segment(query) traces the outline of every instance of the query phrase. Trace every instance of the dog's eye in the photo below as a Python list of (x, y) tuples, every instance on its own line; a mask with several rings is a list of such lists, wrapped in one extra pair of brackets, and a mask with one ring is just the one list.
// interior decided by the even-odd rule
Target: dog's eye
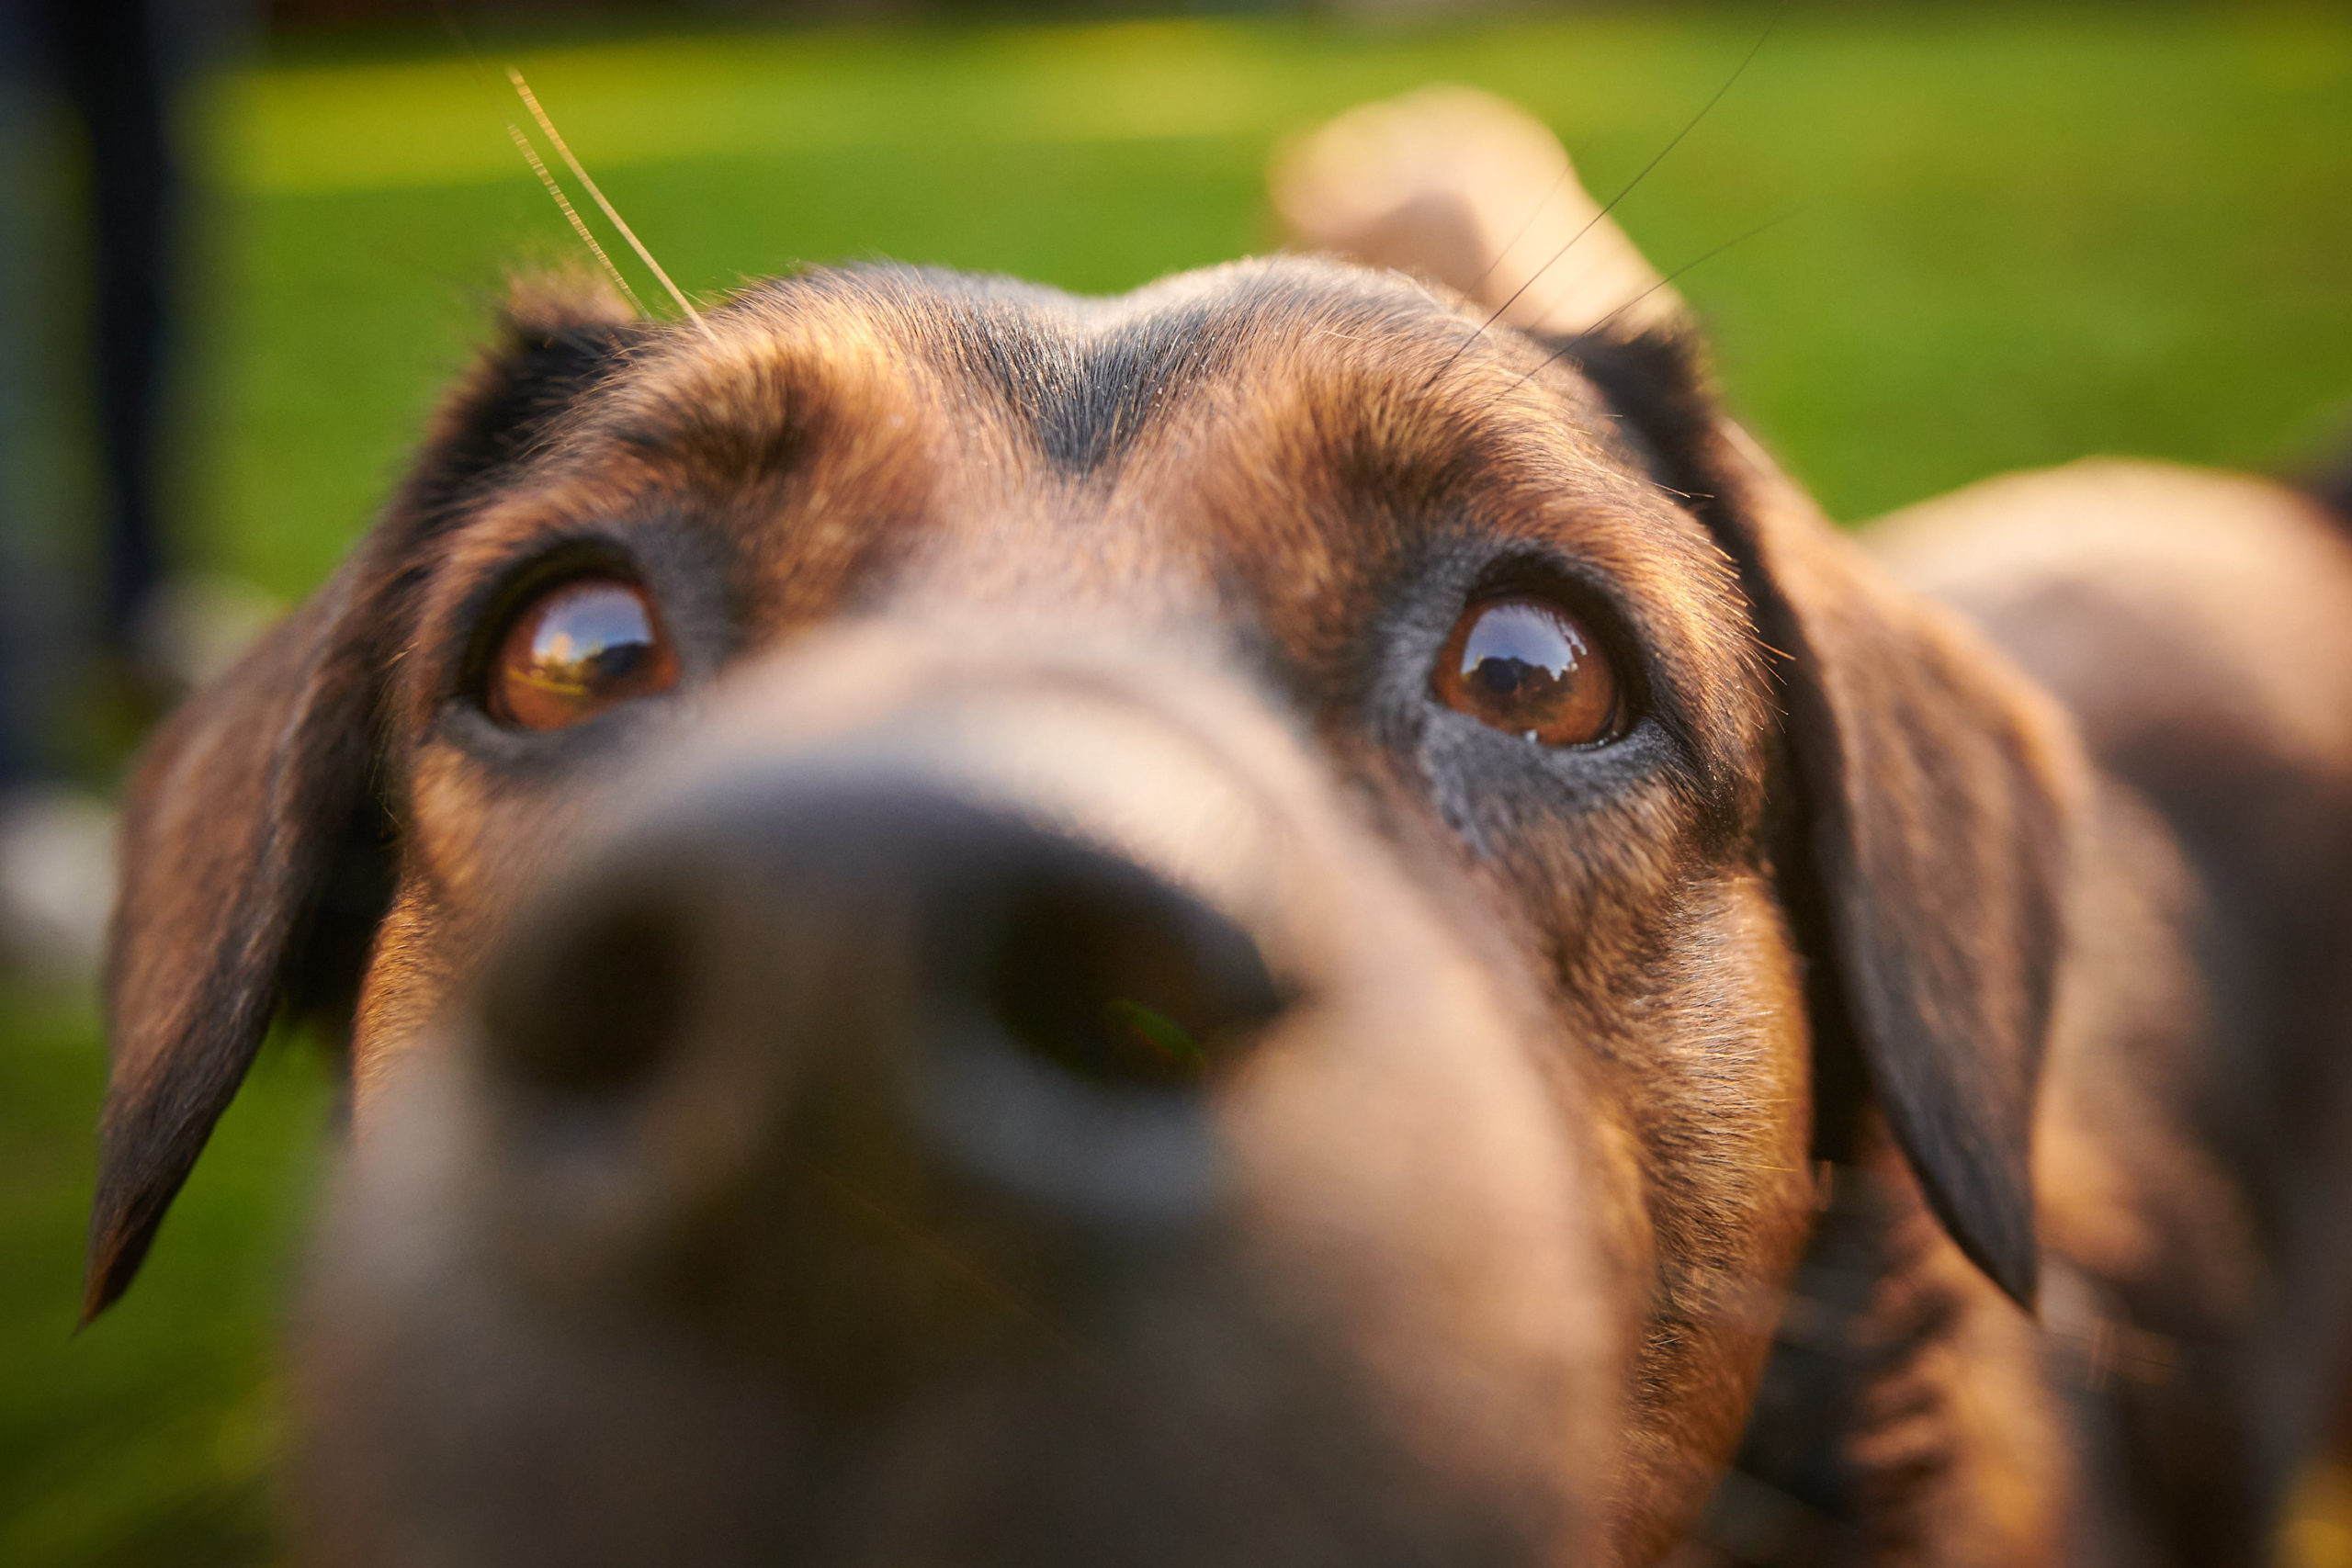
[(1619, 682), (1600, 639), (1572, 614), (1544, 598), (1512, 594), (1472, 603), (1456, 623), (1431, 674), (1432, 692), (1448, 706), (1489, 726), (1547, 746), (1589, 744), (1611, 738), (1620, 725)]
[(494, 719), (526, 729), (550, 730), (576, 724), (621, 702), (667, 691), (678, 683), (679, 665), (644, 591), (625, 580), (599, 577), (571, 580), (526, 604), (503, 636), (488, 680), (485, 704)]

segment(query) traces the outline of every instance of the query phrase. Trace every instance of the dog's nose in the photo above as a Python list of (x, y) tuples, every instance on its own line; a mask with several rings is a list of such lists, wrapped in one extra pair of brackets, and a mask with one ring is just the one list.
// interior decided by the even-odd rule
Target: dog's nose
[[(719, 781), (651, 812), (530, 917), (492, 970), (481, 1010), (489, 1066), (522, 1114), (555, 1125), (605, 1125), (610, 1158), (692, 1168), (692, 1183), (728, 1185), (799, 1168), (847, 1182), (904, 1183), (904, 1164), (1073, 1220), (1166, 1220), (1201, 1212), (1216, 1187), (1216, 1155), (1200, 1099), (1284, 1005), (1282, 992), (1250, 935), (1206, 902), (1119, 853), (933, 782), (876, 775), (804, 779), (784, 773)], [(680, 1152), (662, 1141), (685, 1122), (706, 1146)]]

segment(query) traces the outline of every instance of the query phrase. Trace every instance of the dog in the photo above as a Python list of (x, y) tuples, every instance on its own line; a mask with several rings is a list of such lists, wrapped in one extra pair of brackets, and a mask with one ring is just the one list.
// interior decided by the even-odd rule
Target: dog
[[(1685, 308), (1575, 183), (1548, 137), (1492, 103), (1443, 94), (1360, 110), (1292, 152), (1274, 189), (1312, 256), (1233, 264), (1099, 301), (995, 279), (873, 265), (753, 285), (687, 324), (643, 321), (589, 286), (518, 290), (496, 344), (446, 400), (378, 527), (326, 586), (153, 739), (130, 795), (108, 985), (112, 1049), (86, 1310), (120, 1293), (277, 1011), (319, 1012), (348, 1029), (355, 1137), (297, 1331), (303, 1550), (331, 1563), (2242, 1563), (2256, 1560), (2343, 1386), (2352, 837), (2352, 542), (2320, 505), (2256, 479), (2109, 463), (1994, 481), (1892, 520), (1871, 549), (1838, 532), (1723, 411)], [(1496, 259), (1558, 162), (1530, 254), (1580, 233), (1597, 264), (1563, 280)]]

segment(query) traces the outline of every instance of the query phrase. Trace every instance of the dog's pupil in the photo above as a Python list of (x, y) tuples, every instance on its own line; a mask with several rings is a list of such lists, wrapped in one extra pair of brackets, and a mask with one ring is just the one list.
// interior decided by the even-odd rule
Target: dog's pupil
[(1504, 696), (1515, 695), (1531, 675), (1531, 667), (1521, 660), (1516, 659), (1488, 658), (1478, 666), (1477, 674), (1482, 682), (1495, 694)]
[(617, 680), (628, 676), (642, 662), (650, 649), (644, 641), (631, 640), (608, 645), (595, 651), (587, 661), (594, 666), (595, 679), (603, 681)]
[(1522, 598), (1494, 604), (1478, 616), (1463, 649), (1462, 673), (1493, 697), (1509, 700), (1541, 700), (1553, 694), (1572, 674), (1584, 649), (1560, 616), (1547, 606)]

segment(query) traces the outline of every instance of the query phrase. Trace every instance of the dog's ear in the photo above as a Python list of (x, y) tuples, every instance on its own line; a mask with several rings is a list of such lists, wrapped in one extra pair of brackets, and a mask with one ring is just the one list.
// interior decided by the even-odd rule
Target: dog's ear
[(1718, 409), (1693, 342), (1671, 329), (1633, 338), (1570, 340), (1561, 346), (1613, 402), (1662, 482), (1688, 498), (1739, 566), (1760, 635), (1777, 659), (1792, 801), (1782, 879), (1812, 968), (1813, 1015), (1826, 1054), (1849, 1042), (1928, 1197), (1962, 1248), (2015, 1298), (2031, 1302), (2038, 1261), (2030, 1155), (2036, 1093), (2062, 952), (2072, 820), (2088, 776), (2071, 730), (2052, 704), (1968, 626), (1887, 580)]
[(124, 1291), (280, 1007), (347, 1020), (375, 925), (391, 895), (392, 816), (377, 790), (381, 673), (397, 659), (405, 629), (407, 566), (457, 512), (469, 490), (534, 448), (555, 414), (611, 366), (633, 330), (625, 314), (598, 293), (520, 289), (509, 304), (504, 336), (439, 412), (413, 471), (375, 532), (327, 586), (259, 643), (232, 671), (183, 705), (149, 742), (122, 814), (121, 877), (106, 976), (110, 1064), (84, 1298), (85, 1322)]

